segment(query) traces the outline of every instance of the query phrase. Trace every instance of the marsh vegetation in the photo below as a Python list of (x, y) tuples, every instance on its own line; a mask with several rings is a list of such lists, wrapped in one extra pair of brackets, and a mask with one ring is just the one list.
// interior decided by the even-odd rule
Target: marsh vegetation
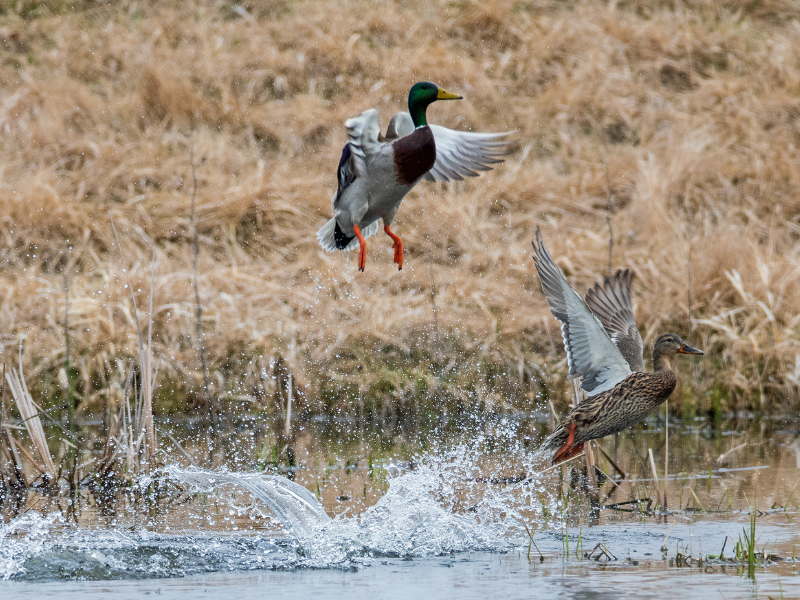
[[(2, 334), (14, 352), (24, 335), (23, 362), (34, 395), (47, 409), (73, 402), (76, 413), (97, 415), (120, 403), (129, 364), (139, 355), (129, 282), (144, 318), (155, 254), (153, 351), (160, 366), (153, 407), (161, 414), (187, 412), (215, 400), (227, 412), (271, 410), (276, 362), (291, 372), (300, 413), (374, 415), (528, 408), (545, 397), (564, 407), (563, 354), (532, 270), (529, 242), (540, 224), (562, 269), (580, 291), (617, 266), (636, 270), (635, 308), (649, 348), (657, 331), (671, 330), (706, 350), (710, 359), (683, 374), (674, 413), (697, 414), (796, 407), (798, 395), (797, 117), (797, 9), (792, 2), (697, 2), (680, 3), (614, 2), (349, 2), (333, 12), (325, 2), (226, 3), (140, 2), (27, 2), (3, 4), (0, 74), (5, 100), (0, 114)], [(436, 121), (451, 127), (486, 131), (517, 129), (518, 151), (496, 172), (470, 182), (419, 185), (404, 203), (397, 222), (408, 247), (407, 268), (395, 274), (389, 250), (374, 242), (375, 260), (364, 275), (356, 275), (354, 256), (321, 252), (313, 234), (328, 216), (346, 118), (374, 105), (386, 119), (403, 106), (410, 82), (430, 78), (467, 99), (436, 107)], [(198, 292), (208, 376), (203, 378), (196, 323), (191, 198), (196, 198)], [(114, 217), (122, 252), (118, 251), (109, 218)]]
[[(0, 341), (3, 357), (0, 449), (5, 577), (40, 579), (171, 577), (217, 570), (357, 565), (466, 550), (531, 549), (529, 569), (543, 556), (541, 574), (580, 573), (599, 564), (638, 564), (637, 550), (666, 560), (643, 559), (640, 573), (736, 572), (780, 596), (782, 578), (794, 576), (799, 495), (796, 411), (800, 409), (800, 70), (800, 8), (788, 0), (584, 1), (512, 0), (195, 2), (0, 1)], [(634, 310), (648, 351), (659, 332), (672, 331), (706, 352), (706, 361), (680, 365), (679, 384), (666, 410), (634, 430), (591, 444), (595, 464), (578, 460), (533, 478), (529, 456), (571, 401), (562, 343), (534, 273), (529, 244), (538, 225), (569, 282), (580, 292), (618, 267), (634, 270)], [(418, 185), (405, 200), (393, 226), (406, 242), (403, 271), (393, 268), (391, 246), (372, 237), (366, 273), (357, 273), (356, 253), (326, 254), (314, 234), (328, 218), (346, 119), (376, 106), (385, 121), (404, 106), (410, 84), (428, 79), (466, 98), (432, 109), (429, 120), (458, 130), (516, 131), (517, 149), (497, 170), (472, 181)], [(164, 466), (288, 475), (314, 494), (341, 528), (313, 546), (294, 543), (254, 498), (234, 488), (199, 490), (170, 478)], [(390, 481), (422, 503), (406, 512), (390, 512)], [(392, 515), (383, 529), (365, 530), (359, 518)]]

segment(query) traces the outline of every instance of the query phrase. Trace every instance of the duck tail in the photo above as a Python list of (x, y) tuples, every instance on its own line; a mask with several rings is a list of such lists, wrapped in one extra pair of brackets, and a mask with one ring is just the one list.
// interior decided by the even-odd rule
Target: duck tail
[(564, 445), (568, 438), (568, 430), (559, 425), (542, 443), (537, 453), (549, 461), (553, 461), (555, 456)]
[[(339, 249), (348, 249), (358, 247), (358, 242), (355, 236), (347, 236), (340, 228), (335, 218), (332, 218), (317, 231), (317, 238), (322, 248), (329, 252)], [(362, 231), (363, 238), (367, 238), (376, 234), (379, 230), (377, 221), (374, 221)]]
[(560, 426), (544, 440), (540, 446), (540, 450), (553, 453), (559, 449), (567, 439), (567, 431)]
[(317, 238), (322, 248), (329, 252), (336, 250), (335, 230), (337, 226), (336, 218), (332, 218), (323, 225), (317, 232)]

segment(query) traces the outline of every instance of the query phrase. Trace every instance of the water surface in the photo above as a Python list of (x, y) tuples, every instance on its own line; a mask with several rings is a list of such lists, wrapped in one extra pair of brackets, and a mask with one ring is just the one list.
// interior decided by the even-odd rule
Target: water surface
[[(800, 439), (794, 419), (728, 421), (716, 427), (703, 421), (670, 424), (666, 511), (640, 501), (657, 496), (647, 449), (652, 449), (659, 479), (659, 493), (664, 494), (664, 425), (655, 418), (645, 426), (601, 441), (595, 451), (598, 467), (618, 483), (603, 482), (593, 507), (576, 463), (544, 472), (534, 452), (547, 424), (533, 415), (430, 423), (429, 427), (365, 427), (351, 421), (310, 421), (295, 428), (294, 465), (288, 465), (277, 424), (253, 418), (227, 423), (213, 436), (198, 422), (161, 422), (159, 428), (172, 434), (181, 449), (162, 434), (162, 469), (138, 480), (139, 490), (102, 499), (86, 488), (73, 500), (29, 494), (20, 507), (4, 502), (4, 523), (0, 528), (0, 585), (13, 596), (124, 597), (147, 592), (163, 596), (262, 597), (269, 591), (288, 597), (404, 598), (424, 593), (433, 598), (502, 596), (583, 598), (666, 597), (679, 587), (684, 598), (800, 597), (800, 583), (795, 566), (800, 474)], [(750, 527), (754, 506), (760, 559), (753, 573), (734, 560), (734, 547)], [(201, 481), (191, 476), (192, 464), (205, 467)], [(85, 437), (90, 440), (97, 425), (86, 424)], [(293, 507), (286, 494), (301, 489)], [(262, 480), (258, 473), (270, 473), (278, 479)]]

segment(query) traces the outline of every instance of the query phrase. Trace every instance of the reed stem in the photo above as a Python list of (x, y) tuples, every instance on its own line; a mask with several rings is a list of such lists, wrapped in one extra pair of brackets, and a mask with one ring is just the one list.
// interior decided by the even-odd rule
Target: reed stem
[(202, 307), (199, 290), (199, 272), (198, 268), (199, 248), (199, 238), (197, 228), (195, 211), (197, 187), (196, 165), (192, 146), (190, 150), (190, 161), (192, 176), (192, 189), (190, 211), (193, 245), (193, 282), (196, 312), (196, 330), (202, 373), (204, 394), (210, 416), (219, 412), (215, 402), (211, 399), (205, 350), (202, 328)]
[(648, 449), (649, 460), (652, 471), (655, 487), (656, 497), (656, 501), (659, 506), (664, 507), (662, 499), (660, 486), (657, 472), (652, 450), (653, 449), (649, 448)]

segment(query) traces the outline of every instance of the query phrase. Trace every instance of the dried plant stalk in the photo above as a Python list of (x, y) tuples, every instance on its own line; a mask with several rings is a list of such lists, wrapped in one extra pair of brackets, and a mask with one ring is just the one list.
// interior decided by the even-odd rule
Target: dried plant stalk
[(25, 382), (22, 369), (22, 360), (20, 359), (19, 369), (11, 369), (6, 374), (6, 379), (28, 433), (42, 461), (44, 470), (50, 483), (54, 482), (58, 471), (55, 465), (46, 440), (39, 415), (41, 409), (32, 399)]
[[(32, 21), (9, 19), (0, 77), (9, 82), (0, 112), (0, 152), (4, 309), (30, 337), (23, 359), (28, 376), (55, 375), (63, 361), (58, 296), (63, 285), (57, 264), (67, 243), (76, 269), (70, 269), (70, 353), (90, 358), (72, 363), (73, 380), (88, 381), (80, 410), (98, 410), (97, 354), (129, 361), (136, 326), (125, 275), (114, 254), (115, 235), (97, 215), (107, 209), (127, 232), (121, 250), (133, 280), (141, 279), (155, 245), (160, 255), (154, 295), (154, 356), (168, 356), (164, 368), (178, 396), (188, 400), (199, 387), (184, 364), (197, 353), (193, 232), (187, 203), (190, 147), (205, 160), (195, 202), (202, 292), (203, 345), (209, 374), (220, 372), (233, 351), (247, 355), (225, 372), (235, 379), (254, 356), (286, 354), (287, 331), (297, 331), (298, 365), (292, 365), (295, 389), (310, 412), (349, 410), (352, 396), (336, 394), (338, 406), (328, 408), (319, 391), (335, 380), (366, 390), (382, 381), (384, 357), (407, 361), (390, 372), (416, 373), (391, 385), (412, 391), (417, 377), (440, 383), (430, 371), (430, 350), (459, 378), (449, 387), (454, 398), (480, 375), (466, 364), (514, 365), (523, 341), (526, 361), (541, 365), (540, 381), (567, 391), (562, 348), (550, 344), (542, 319), (553, 320), (533, 281), (528, 242), (539, 224), (575, 287), (584, 289), (607, 272), (610, 247), (614, 264), (637, 270), (636, 315), (648, 345), (663, 331), (687, 334), (689, 311), (708, 359), (700, 364), (701, 384), (720, 391), (702, 402), (718, 402), (722, 411), (751, 408), (784, 409), (800, 406), (800, 253), (796, 252), (800, 196), (795, 57), (800, 54), (794, 2), (680, 2), (620, 1), (611, 12), (605, 0), (525, 2), (521, 13), (512, 2), (417, 0), (389, 4), (298, 0), (277, 19), (273, 3), (262, 3), (244, 20), (212, 3), (141, 2), (136, 28), (122, 3), (97, 11), (42, 11)], [(431, 106), (430, 121), (450, 127), (476, 131), (518, 130), (520, 152), (490, 174), (447, 185), (418, 184), (394, 220), (409, 249), (409, 268), (397, 274), (385, 238), (371, 238), (368, 272), (357, 275), (352, 252), (321, 252), (314, 234), (329, 216), (336, 167), (346, 136), (342, 122), (370, 107), (379, 108), (384, 128), (420, 74), (464, 94), (464, 102)], [(526, 409), (539, 389), (525, 389), (507, 402)], [(686, 295), (686, 247), (692, 239), (692, 299)], [(430, 266), (436, 269), (435, 324), (431, 321)], [(398, 39), (415, 54), (397, 62)], [(16, 57), (25, 55), (27, 77), (18, 78)], [(91, 30), (93, 53), (76, 40)]]
[(654, 459), (652, 449), (648, 448), (649, 461), (651, 468), (652, 472), (656, 495), (656, 501), (658, 505), (664, 508), (658, 476)]
[(200, 299), (198, 266), (199, 250), (199, 240), (197, 228), (195, 208), (197, 192), (197, 179), (196, 166), (194, 158), (194, 148), (190, 147), (190, 160), (192, 180), (192, 190), (190, 204), (190, 220), (192, 232), (193, 281), (196, 315), (196, 335), (202, 372), (204, 396), (209, 414), (219, 412), (215, 402), (211, 399), (206, 359), (205, 344), (202, 329), (202, 304)]

